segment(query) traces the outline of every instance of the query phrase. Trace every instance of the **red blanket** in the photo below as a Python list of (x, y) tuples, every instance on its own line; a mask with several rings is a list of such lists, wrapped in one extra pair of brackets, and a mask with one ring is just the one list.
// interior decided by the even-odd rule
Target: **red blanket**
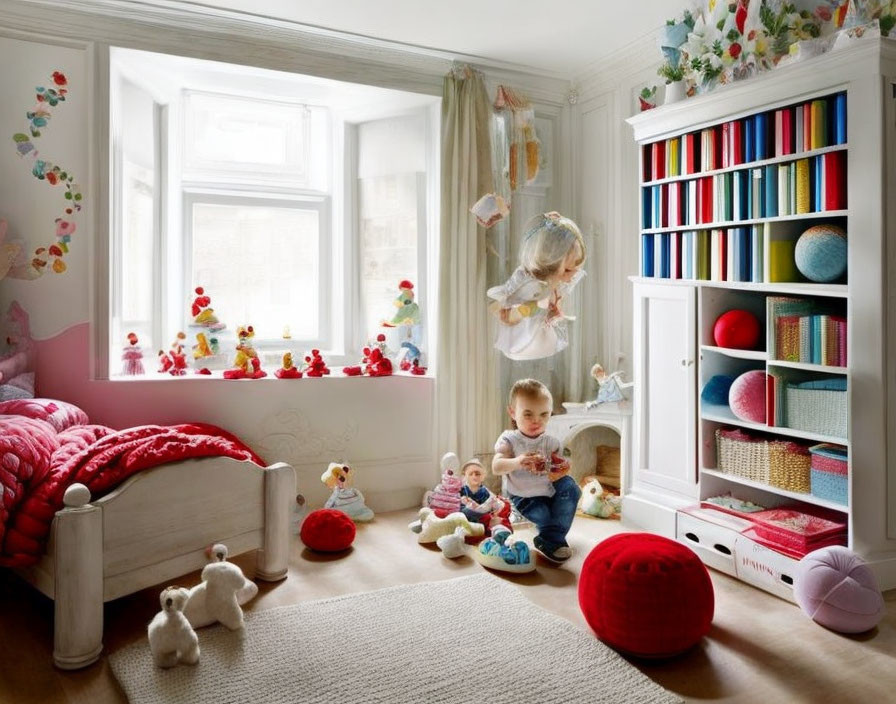
[[(3, 491), (0, 503), (0, 566), (23, 566), (37, 562), (44, 550), (54, 514), (63, 507), (62, 499), (66, 489), (75, 482), (87, 485), (94, 500), (114, 488), (136, 472), (165, 463), (206, 456), (224, 456), (265, 465), (262, 459), (233, 435), (213, 425), (195, 423), (170, 426), (147, 425), (116, 431), (105, 426), (80, 424), (63, 427), (32, 417), (0, 415), (0, 487)], [(6, 404), (0, 402), (0, 414), (10, 412)]]

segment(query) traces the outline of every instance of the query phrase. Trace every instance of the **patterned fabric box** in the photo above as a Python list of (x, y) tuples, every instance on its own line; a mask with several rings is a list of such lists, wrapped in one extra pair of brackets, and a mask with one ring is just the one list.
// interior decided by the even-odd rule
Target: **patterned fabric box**
[(810, 476), (811, 494), (818, 497), (844, 505), (848, 505), (848, 452), (846, 448), (836, 445), (824, 443), (809, 448), (811, 455), (811, 467)]

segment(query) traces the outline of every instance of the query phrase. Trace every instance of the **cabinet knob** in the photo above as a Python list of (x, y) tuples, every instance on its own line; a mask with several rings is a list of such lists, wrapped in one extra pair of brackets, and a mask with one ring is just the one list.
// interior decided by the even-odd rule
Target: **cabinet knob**
[(682, 359), (680, 363), (682, 367), (687, 367), (693, 365), (694, 361), (695, 360), (690, 360)]

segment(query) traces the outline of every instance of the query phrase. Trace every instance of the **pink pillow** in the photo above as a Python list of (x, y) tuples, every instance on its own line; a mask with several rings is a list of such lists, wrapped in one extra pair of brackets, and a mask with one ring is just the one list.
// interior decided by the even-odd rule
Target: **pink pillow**
[(49, 399), (37, 398), (33, 399), (17, 399), (0, 402), (0, 415), (18, 415), (33, 419), (41, 420), (51, 424), (58, 433), (76, 425), (84, 425), (89, 423), (89, 419), (86, 413), (77, 406), (61, 401)]
[(733, 414), (741, 420), (762, 424), (766, 423), (766, 373), (761, 370), (753, 370), (740, 375), (732, 384), (729, 391), (729, 405)]
[(841, 633), (860, 633), (869, 630), (877, 625), (885, 614), (885, 605), (876, 577), (869, 567), (852, 551), (842, 546), (831, 546), (810, 552), (798, 562), (794, 583), (794, 596), (802, 611), (819, 624)]

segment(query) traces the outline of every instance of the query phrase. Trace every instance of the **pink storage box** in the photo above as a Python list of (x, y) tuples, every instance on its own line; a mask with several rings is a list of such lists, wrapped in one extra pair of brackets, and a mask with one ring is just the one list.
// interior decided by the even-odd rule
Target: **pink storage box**
[(808, 448), (811, 454), (810, 478), (811, 495), (844, 505), (848, 504), (848, 452), (846, 447), (825, 443)]

